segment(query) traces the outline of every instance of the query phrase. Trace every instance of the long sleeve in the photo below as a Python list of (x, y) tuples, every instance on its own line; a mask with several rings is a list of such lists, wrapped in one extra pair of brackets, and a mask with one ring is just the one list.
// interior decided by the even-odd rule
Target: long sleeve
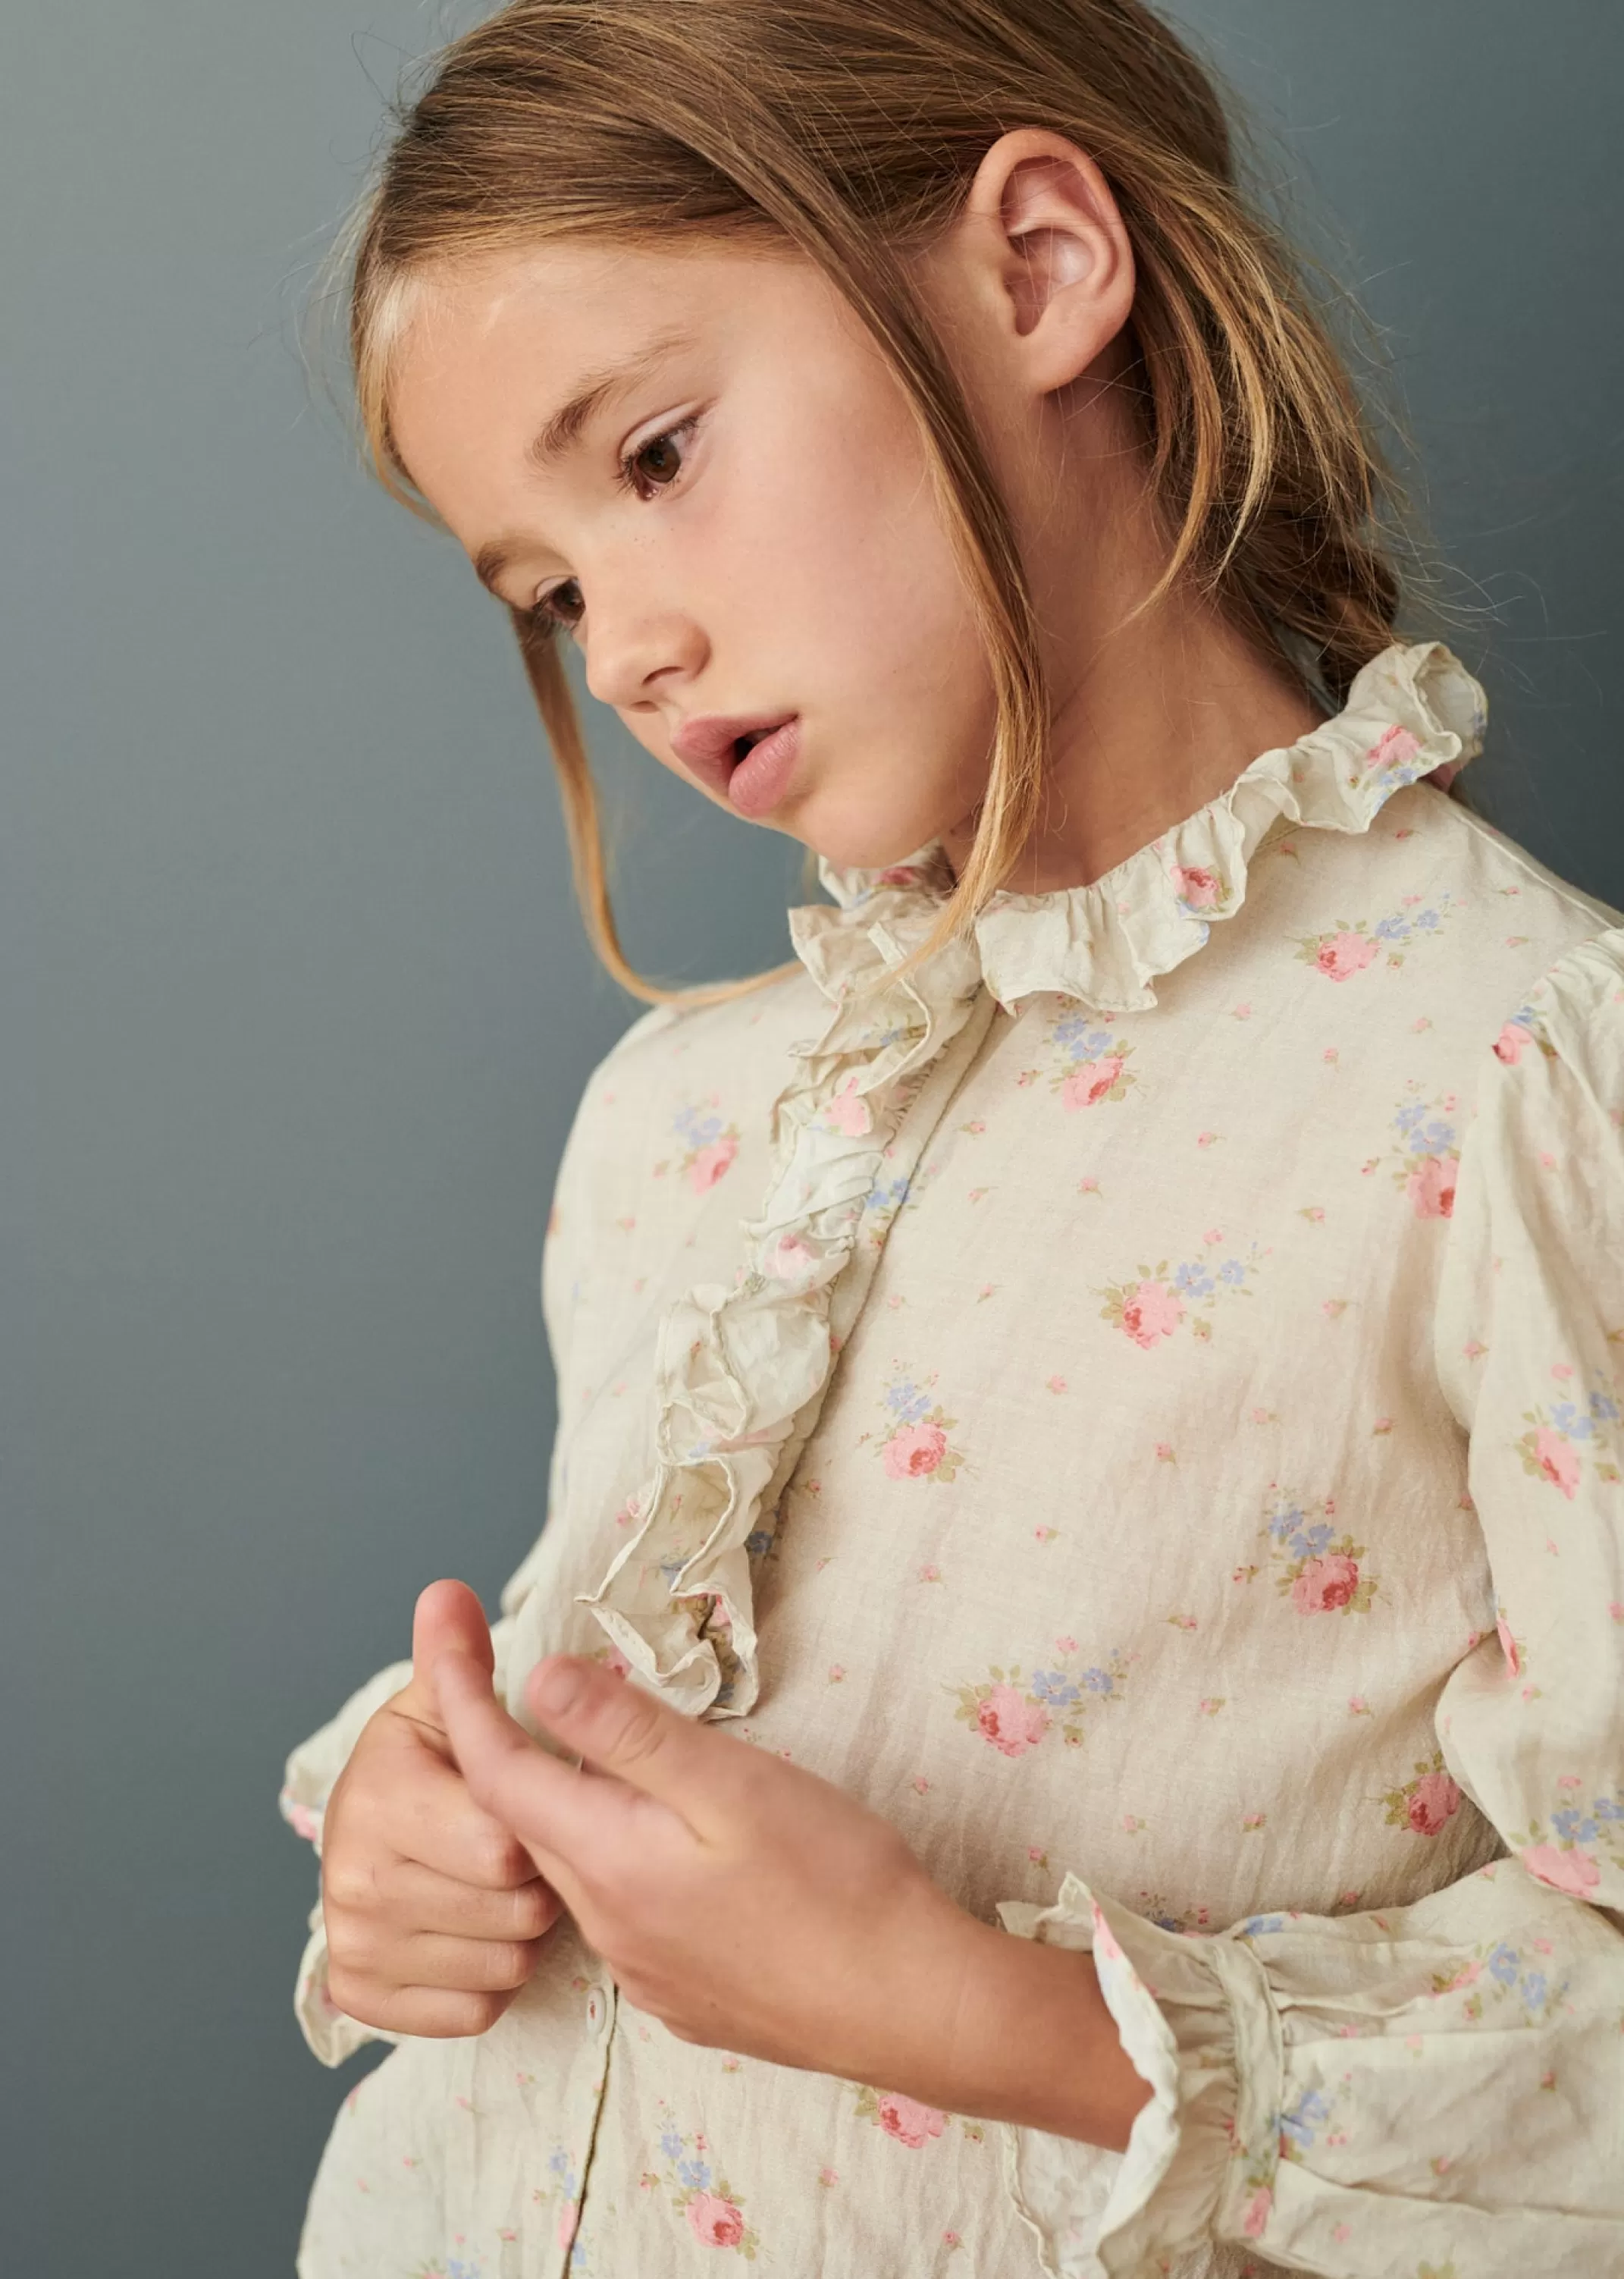
[[(324, 1817), (328, 1799), (366, 1723), (411, 1677), (411, 1662), (407, 1659), (382, 1669), (349, 1698), (334, 1716), (294, 1750), (287, 1760), (280, 1800), (283, 1818), (320, 1853)], [(556, 1505), (563, 1461), (563, 1391), (568, 1318), (583, 1255), (578, 1191), (583, 1153), (581, 1116), (578, 1114), (560, 1163), (543, 1247), (540, 1277), (541, 1309), (559, 1394), (559, 1420), (549, 1464), (548, 1511)], [(328, 1985), (326, 1935), (319, 1899), (308, 1917), (308, 1937), (297, 1972), (294, 2008), (308, 2045), (325, 2064), (336, 2067), (370, 2040), (398, 2041), (400, 2037), (351, 2019), (333, 2004)], [(501, 1615), (492, 1627), (497, 1691), (505, 1687), (509, 1651), (539, 1550), (539, 1541), (502, 1590)]]
[(1433, 1326), (1438, 1381), (1467, 1439), (1467, 1485), (1489, 1556), (1499, 1620), (1450, 1673), (1435, 1718), (1446, 1772), (1503, 1838), (1505, 1856), (1411, 1906), (1339, 1915), (1258, 1915), (1211, 1937), (1170, 1933), (1068, 1875), (1053, 1906), (1004, 1905), (1006, 1929), (1092, 1953), (1124, 2045), (1153, 2091), (1120, 2162), (1037, 2130), (1007, 2131), (1006, 2178), (1061, 2279), (1145, 2279), (1214, 2240), (1332, 2278), (1616, 2279), (1624, 2265), (1624, 1502), (1619, 1404), (1624, 1368), (1624, 927), (1570, 948), (1485, 1047), (1485, 1068), (1464, 1146)]

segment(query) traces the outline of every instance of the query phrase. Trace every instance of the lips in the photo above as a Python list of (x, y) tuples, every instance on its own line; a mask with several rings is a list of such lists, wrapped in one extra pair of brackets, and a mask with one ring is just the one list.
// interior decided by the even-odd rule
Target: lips
[(671, 733), (673, 751), (709, 787), (724, 796), (732, 774), (747, 749), (773, 730), (797, 716), (778, 713), (768, 715), (732, 716), (701, 715), (683, 723)]

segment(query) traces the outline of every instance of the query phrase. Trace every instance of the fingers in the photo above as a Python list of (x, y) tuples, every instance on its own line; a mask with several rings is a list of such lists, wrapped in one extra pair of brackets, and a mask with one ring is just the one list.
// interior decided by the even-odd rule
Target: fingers
[(394, 1984), (330, 1968), (327, 1987), (333, 2001), (346, 2015), (390, 2032), (423, 2037), (457, 2038), (483, 2035), (496, 2022), (514, 1999), (514, 1991), (480, 1991)]
[(471, 1797), (500, 1823), (513, 1830), (568, 1901), (572, 1899), (572, 1862), (601, 1855), (624, 1835), (632, 1808), (643, 1800), (624, 1784), (570, 1767), (540, 1748), (496, 1701), (482, 1674), (465, 1656), (452, 1651), (435, 1662), (433, 1676), (440, 1711), (459, 1770)]
[(526, 1684), (526, 1701), (539, 1722), (591, 1765), (664, 1802), (701, 1832), (709, 1832), (707, 1820), (738, 1802), (754, 1760), (714, 1729), (704, 1727), (638, 1685), (617, 1677), (600, 1663), (562, 1654), (547, 1657), (532, 1671)]
[(396, 1732), (381, 1736), (370, 1755), (366, 1778), (348, 1790), (326, 1848), (323, 1874), (364, 1885), (407, 1859), (457, 1881), (493, 1891), (503, 1891), (534, 1878), (535, 1864), (511, 1830), (480, 1807), (455, 1767), (422, 1745), (417, 1728), (402, 1720)]
[(532, 1940), (541, 1937), (563, 1912), (562, 1901), (545, 1880), (532, 1874), (529, 1881), (502, 1890), (475, 1887), (410, 1861), (401, 1861), (386, 1880), (387, 1902), (396, 1919), (425, 1932), (438, 1932), (468, 1939)]
[(488, 1681), (494, 1673), (494, 1651), (488, 1623), (478, 1596), (462, 1582), (447, 1578), (428, 1585), (418, 1596), (414, 1613), (412, 1654), (414, 1680), (433, 1698), (426, 1677), (440, 1653), (455, 1649), (467, 1654), (484, 1669)]

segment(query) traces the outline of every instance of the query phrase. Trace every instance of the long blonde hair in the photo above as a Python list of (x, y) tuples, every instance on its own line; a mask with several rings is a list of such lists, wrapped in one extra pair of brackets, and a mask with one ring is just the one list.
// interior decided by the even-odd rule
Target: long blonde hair
[[(418, 277), (432, 262), (578, 234), (642, 247), (688, 236), (796, 249), (827, 275), (867, 326), (912, 403), (997, 694), (996, 725), (974, 842), (920, 957), (969, 925), (1011, 870), (1039, 816), (1049, 707), (1030, 596), (1011, 526), (955, 376), (907, 277), (906, 258), (951, 223), (985, 150), (1009, 126), (1045, 127), (1075, 142), (1098, 163), (1118, 203), (1138, 265), (1124, 389), (1143, 426), (1147, 495), (1169, 540), (1166, 569), (1149, 602), (1188, 579), (1332, 711), (1360, 666), (1393, 641), (1400, 587), (1392, 546), (1407, 512), (1338, 349), (1283, 234), (1240, 187), (1229, 124), (1212, 76), (1142, 0), (515, 0), (436, 56), (426, 86), (392, 113), (397, 131), (331, 257), (347, 280), (349, 341), (357, 403), (374, 471), (395, 496), (433, 520), (395, 449), (388, 413), (392, 364)], [(792, 967), (700, 988), (668, 989), (630, 967), (616, 929), (593, 779), (578, 716), (551, 625), (510, 611), (558, 774), (578, 895), (596, 954), (624, 988), (648, 1003), (708, 1003), (762, 986)]]

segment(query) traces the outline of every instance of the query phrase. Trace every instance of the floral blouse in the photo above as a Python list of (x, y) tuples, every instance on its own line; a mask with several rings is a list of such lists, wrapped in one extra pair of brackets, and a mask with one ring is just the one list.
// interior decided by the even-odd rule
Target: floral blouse
[[(939, 845), (885, 871), (823, 871), (834, 902), (791, 912), (797, 971), (733, 1003), (638, 1018), (589, 1079), (562, 1163), (541, 1277), (561, 1402), (547, 1527), (503, 1596), (497, 1672), (510, 1704), (543, 1653), (573, 1649), (839, 1784), (892, 1821), (957, 1901), (1010, 1933), (1092, 1951), (1110, 2009), (1150, 2095), (1123, 2154), (679, 2040), (627, 2001), (566, 1916), (548, 1936), (536, 1976), (490, 2032), (462, 2042), (408, 2038), (342, 2102), (314, 2189), (297, 2266), (304, 2279), (677, 2279), (739, 2259), (798, 2279), (1145, 2279), (1308, 2271), (1341, 2279), (1615, 2279), (1624, 2269), (1624, 916), (1566, 884), (1441, 788), (1481, 747), (1482, 692), (1444, 647), (1396, 644), (1360, 672), (1344, 709), (1093, 884), (1028, 897), (1005, 892), (912, 979), (891, 978), (950, 889)], [(318, 1844), (324, 1801), (365, 1718), (410, 1673), (384, 1669), (289, 1760), (283, 1811)], [(331, 2003), (318, 1907), (295, 2001), (311, 2046), (331, 2064), (375, 2036)]]

